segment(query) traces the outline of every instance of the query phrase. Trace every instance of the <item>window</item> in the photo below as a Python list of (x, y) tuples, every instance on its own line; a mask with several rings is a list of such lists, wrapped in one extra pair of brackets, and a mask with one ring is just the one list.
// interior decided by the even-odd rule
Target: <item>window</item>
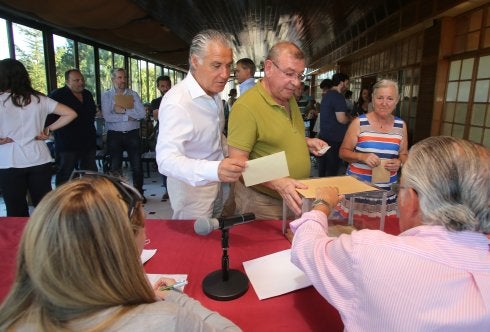
[(112, 69), (114, 68), (112, 61), (112, 52), (103, 49), (99, 49), (99, 70), (100, 78), (99, 76), (100, 92), (101, 96), (104, 92), (112, 87), (112, 83), (110, 74)]
[(64, 86), (65, 82), (65, 72), (76, 67), (75, 60), (74, 41), (57, 35), (53, 35), (53, 40), (55, 56), (56, 74), (57, 88)]
[(42, 31), (18, 24), (14, 23), (12, 26), (13, 30), (14, 42), (16, 59), (22, 62), (26, 68), (31, 80), (32, 86), (34, 89), (44, 93), (48, 93), (47, 88), (47, 82), (43, 40), (43, 35)]
[(79, 68), (85, 77), (86, 89), (90, 91), (95, 97), (96, 94), (96, 86), (95, 67), (95, 63), (94, 48), (92, 45), (88, 45), (83, 43), (78, 43), (78, 47), (79, 55), (78, 53), (79, 64)]
[(2, 45), (2, 47), (0, 47), (0, 59), (10, 58), (9, 49), (7, 46), (9, 45), (8, 41), (7, 30), (6, 22), (5, 20), (0, 18), (0, 45)]

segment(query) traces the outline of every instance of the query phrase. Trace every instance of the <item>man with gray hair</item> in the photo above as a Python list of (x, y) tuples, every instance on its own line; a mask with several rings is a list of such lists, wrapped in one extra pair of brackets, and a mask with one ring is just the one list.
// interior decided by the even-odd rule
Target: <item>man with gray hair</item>
[(205, 30), (196, 35), (191, 42), (189, 58), (190, 71), (184, 79), (163, 96), (159, 111), (159, 133), (156, 150), (156, 157), (160, 173), (167, 175), (167, 187), (173, 212), (173, 219), (195, 219), (199, 217), (215, 217), (220, 215), (223, 201), (220, 182), (234, 182), (239, 178), (245, 167), (245, 162), (236, 159), (226, 158), (227, 152), (226, 139), (223, 134), (224, 124), (223, 104), (219, 94), (224, 88), (229, 78), (233, 59), (231, 44), (227, 36), (219, 31)]
[[(143, 172), (141, 162), (140, 139), (140, 120), (145, 117), (146, 111), (138, 94), (127, 87), (127, 81), (126, 70), (122, 68), (116, 68), (111, 71), (112, 88), (104, 92), (101, 99), (101, 107), (107, 130), (107, 151), (110, 156), (110, 172), (117, 176), (122, 176), (122, 170), (123, 152), (126, 150), (132, 170), (133, 185), (143, 196)], [(145, 204), (146, 198), (143, 199)]]
[(377, 230), (362, 230), (338, 237), (329, 236), (327, 217), (340, 199), (337, 188), (328, 187), (317, 189), (316, 203), (312, 210), (290, 224), (294, 233), (291, 256), (292, 262), (304, 271), (313, 285), (340, 313), (347, 331), (490, 331), (490, 255), (489, 251), (490, 217), (490, 150), (478, 144), (458, 138), (446, 136), (434, 136), (419, 142), (412, 147), (403, 166), (401, 179), (398, 197), (400, 235), (396, 236)]

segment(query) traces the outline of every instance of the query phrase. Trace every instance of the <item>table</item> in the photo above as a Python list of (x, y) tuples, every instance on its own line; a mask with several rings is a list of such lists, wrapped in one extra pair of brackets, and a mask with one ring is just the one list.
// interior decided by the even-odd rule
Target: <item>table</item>
[[(210, 299), (202, 292), (201, 283), (207, 274), (221, 268), (221, 231), (215, 231), (207, 236), (196, 235), (193, 229), (194, 221), (146, 220), (146, 233), (151, 242), (144, 248), (157, 249), (157, 253), (145, 265), (146, 273), (188, 274), (189, 284), (185, 286), (185, 293), (198, 300), (209, 309), (217, 311), (234, 322), (245, 331), (343, 331), (343, 324), (337, 311), (311, 286), (288, 294), (260, 301), (251, 285), (243, 296), (235, 300), (222, 302)], [(289, 248), (291, 243), (282, 235), (281, 221), (256, 221), (230, 228), (229, 246), (230, 268), (244, 271), (242, 262)], [(15, 265), (15, 256), (22, 231), (27, 221), (26, 218), (0, 218), (0, 301), (4, 299), (13, 281)]]

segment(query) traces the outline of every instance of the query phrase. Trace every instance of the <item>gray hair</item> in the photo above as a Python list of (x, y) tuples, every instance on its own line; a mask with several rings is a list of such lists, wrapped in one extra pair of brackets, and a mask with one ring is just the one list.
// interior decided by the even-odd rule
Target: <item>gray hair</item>
[(205, 55), (208, 44), (213, 41), (221, 44), (229, 48), (233, 48), (231, 42), (227, 34), (216, 30), (208, 29), (200, 32), (192, 39), (190, 47), (189, 56), (189, 66), (192, 73), (194, 70), (191, 59), (194, 54), (201, 62)]
[(373, 98), (374, 100), (374, 96), (375, 96), (378, 89), (381, 88), (393, 87), (394, 88), (396, 93), (397, 99), (399, 99), (399, 91), (398, 84), (396, 81), (389, 79), (381, 79), (373, 85), (372, 99)]
[(408, 159), (402, 170), (404, 185), (416, 191), (419, 198), (423, 224), (434, 225), (444, 225), (448, 230), (459, 231), (473, 231), (488, 234), (490, 230), (490, 150), (481, 145), (458, 138), (446, 136), (435, 136), (423, 140), (413, 146), (410, 151)]
[(111, 75), (111, 79), (114, 79), (116, 77), (116, 73), (121, 71), (125, 73), (126, 75), (126, 70), (123, 68), (114, 68), (113, 70), (112, 68), (110, 75)]

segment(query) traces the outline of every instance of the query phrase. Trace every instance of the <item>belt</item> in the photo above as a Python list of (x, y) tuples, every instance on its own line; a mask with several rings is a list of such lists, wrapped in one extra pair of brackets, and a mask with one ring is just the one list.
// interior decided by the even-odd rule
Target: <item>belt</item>
[(112, 132), (125, 134), (128, 133), (138, 130), (140, 129), (133, 129), (128, 131), (124, 131), (108, 130), (108, 131)]

